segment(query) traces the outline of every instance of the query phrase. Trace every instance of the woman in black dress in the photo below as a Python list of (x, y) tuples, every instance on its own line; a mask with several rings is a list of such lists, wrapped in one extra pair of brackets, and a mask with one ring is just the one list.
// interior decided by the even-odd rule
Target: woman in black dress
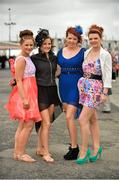
[(39, 133), (39, 143), (40, 143), (37, 148), (37, 155), (41, 155), (46, 162), (53, 162), (54, 160), (51, 155), (49, 151), (48, 141), (49, 139), (49, 134), (52, 118), (55, 108), (55, 106), (59, 104), (60, 102), (58, 95), (56, 83), (55, 78), (57, 67), (57, 58), (54, 54), (51, 49), (52, 49), (53, 43), (52, 45), (53, 42), (49, 34), (48, 30), (44, 29), (40, 29), (36, 37), (36, 44), (39, 50), (39, 53), (31, 56), (31, 58), (36, 68), (36, 78), (38, 89), (38, 99), (39, 109), (41, 113), (42, 118), (41, 127), (37, 130), (39, 130), (38, 135)]

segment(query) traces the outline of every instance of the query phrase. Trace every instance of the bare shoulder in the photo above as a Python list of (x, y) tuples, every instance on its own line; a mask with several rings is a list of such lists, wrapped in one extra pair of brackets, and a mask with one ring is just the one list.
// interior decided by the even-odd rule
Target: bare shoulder
[(25, 63), (25, 61), (26, 61), (24, 56), (18, 56), (15, 61), (17, 64), (20, 63)]
[(15, 61), (15, 67), (25, 67), (26, 61), (25, 62), (25, 57), (23, 56), (18, 56)]

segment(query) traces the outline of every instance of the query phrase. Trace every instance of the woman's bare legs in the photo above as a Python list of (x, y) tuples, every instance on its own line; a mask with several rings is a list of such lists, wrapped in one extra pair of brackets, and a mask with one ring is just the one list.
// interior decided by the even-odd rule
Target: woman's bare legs
[[(43, 146), (41, 134), (42, 134), (42, 130), (41, 129), (43, 128), (40, 127), (38, 134), (38, 140), (37, 147), (37, 151), (36, 151), (38, 155), (39, 155), (43, 156), (44, 152), (44, 147)], [(47, 109), (48, 111), (48, 116), (50, 116), (50, 121), (51, 123), (53, 112), (54, 114), (54, 109), (55, 109), (54, 105), (52, 105)], [(41, 114), (42, 116), (42, 113)]]
[(70, 144), (68, 152), (64, 155), (64, 159), (67, 160), (73, 160), (77, 159), (78, 153), (79, 153), (79, 149), (77, 141), (77, 130), (74, 119), (77, 108), (75, 106), (67, 104), (68, 105), (64, 104), (66, 105), (63, 104), (64, 107), (63, 108), (66, 115), (66, 119), (67, 127), (69, 132), (70, 140)]
[(72, 148), (76, 148), (77, 146), (77, 129), (75, 123), (74, 118), (76, 111), (77, 108), (75, 106), (71, 105), (67, 105), (66, 110), (66, 120), (67, 126), (69, 133), (71, 142), (71, 146)]
[(42, 156), (43, 154), (43, 148), (41, 140), (41, 134), (40, 130), (41, 132), (41, 128), (40, 126), (37, 136), (38, 134), (37, 139), (37, 143), (36, 154)]
[(89, 135), (90, 133), (89, 127), (90, 119), (93, 118), (94, 118), (95, 112), (95, 110), (87, 107), (85, 106), (84, 106), (81, 113), (79, 118), (79, 122), (81, 134), (81, 147), (80, 154), (80, 158), (84, 158), (86, 154), (86, 152), (88, 148)]
[(23, 128), (24, 122), (20, 121), (16, 132), (15, 134), (15, 138), (14, 151), (14, 156), (13, 154), (15, 160), (17, 157), (16, 157), (19, 151), (18, 146), (19, 136)]
[(19, 125), (16, 132), (15, 137), (15, 148), (14, 159), (23, 160), (21, 161), (30, 162), (35, 162), (34, 158), (33, 160), (28, 154), (27, 156), (25, 151), (26, 149), (26, 145), (30, 136), (31, 132), (33, 128), (34, 123), (33, 121), (29, 121), (27, 122), (19, 122)]
[(39, 135), (40, 147), (38, 148), (42, 148), (40, 150), (40, 152), (42, 152), (43, 157), (45, 161), (49, 162), (53, 162), (54, 161), (49, 152), (49, 144), (48, 146), (49, 140), (49, 135), (51, 124), (51, 118), (54, 111), (54, 105), (51, 105), (49, 108), (42, 111), (41, 110), (42, 121)]
[(93, 152), (93, 156), (95, 156), (96, 155), (98, 150), (100, 146), (100, 133), (99, 124), (97, 116), (97, 114), (96, 109), (94, 115), (90, 120), (90, 129), (92, 137), (93, 143), (93, 147), (94, 151)]
[(31, 132), (33, 128), (34, 122), (32, 121), (28, 121), (30, 122), (24, 122), (23, 128), (20, 134), (19, 133), (19, 138), (18, 142), (19, 146), (18, 144), (19, 148), (19, 154), (24, 154), (25, 153), (26, 145), (30, 136)]

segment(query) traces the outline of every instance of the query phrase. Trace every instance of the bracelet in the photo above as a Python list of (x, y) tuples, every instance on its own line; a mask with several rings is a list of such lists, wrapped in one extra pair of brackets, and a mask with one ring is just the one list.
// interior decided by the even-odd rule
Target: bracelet
[(107, 93), (103, 93), (103, 95), (108, 96), (108, 94)]

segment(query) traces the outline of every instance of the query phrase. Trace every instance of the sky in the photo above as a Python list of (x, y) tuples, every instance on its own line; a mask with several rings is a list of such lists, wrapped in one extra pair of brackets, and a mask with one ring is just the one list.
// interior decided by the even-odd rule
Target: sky
[(84, 34), (86, 34), (90, 25), (95, 24), (104, 27), (104, 38), (112, 40), (119, 40), (119, 0), (0, 0), (0, 41), (9, 41), (9, 26), (4, 24), (9, 22), (9, 8), (11, 8), (10, 12), (11, 16), (11, 22), (15, 22), (17, 25), (12, 25), (10, 33), (11, 37), (11, 40), (18, 40), (19, 31), (26, 29), (29, 29), (33, 31), (35, 36), (39, 28), (45, 28), (49, 30), (51, 36), (61, 38), (65, 37), (65, 32), (68, 27), (77, 25), (81, 25), (83, 28)]

